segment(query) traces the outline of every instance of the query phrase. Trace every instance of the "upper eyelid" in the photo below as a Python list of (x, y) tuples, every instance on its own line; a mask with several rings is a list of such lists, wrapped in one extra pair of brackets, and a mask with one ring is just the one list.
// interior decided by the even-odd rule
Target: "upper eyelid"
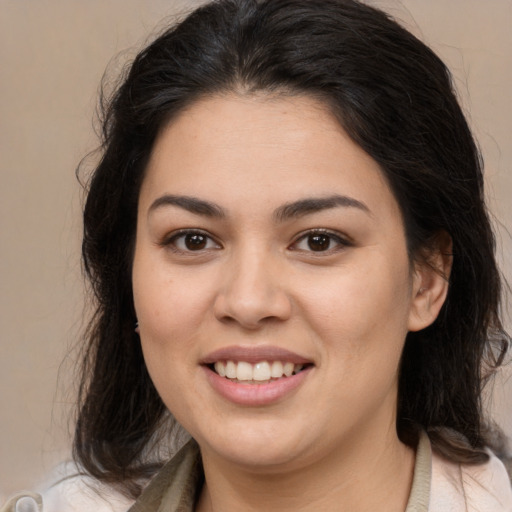
[(175, 230), (165, 235), (161, 240), (160, 245), (168, 245), (174, 240), (181, 236), (185, 236), (188, 234), (200, 234), (205, 236), (212, 240), (216, 244), (221, 246), (222, 245), (216, 237), (207, 231), (199, 228), (180, 228), (182, 229)]
[[(347, 235), (338, 231), (325, 228), (311, 228), (313, 229), (308, 229), (301, 232), (296, 235), (288, 246), (290, 247), (296, 244), (305, 237), (316, 234), (324, 234), (337, 240), (341, 243), (348, 246), (353, 244), (353, 240)], [(197, 233), (205, 236), (211, 239), (213, 242), (222, 247), (223, 245), (216, 236), (205, 230), (200, 228), (181, 228), (165, 235), (162, 239), (159, 245), (168, 245), (174, 240), (181, 236)]]
[(324, 228), (312, 228), (314, 229), (309, 229), (297, 234), (292, 243), (292, 245), (296, 243), (305, 237), (311, 235), (320, 234), (324, 234), (338, 240), (343, 243), (348, 245), (353, 243), (352, 239), (347, 235), (343, 233), (337, 231)]

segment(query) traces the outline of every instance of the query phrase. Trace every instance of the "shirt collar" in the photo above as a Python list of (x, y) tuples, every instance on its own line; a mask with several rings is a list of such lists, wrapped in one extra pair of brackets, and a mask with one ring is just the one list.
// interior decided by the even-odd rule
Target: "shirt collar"
[[(194, 440), (190, 440), (159, 472), (146, 488), (128, 512), (193, 512), (204, 481), (204, 477), (198, 444)], [(421, 431), (417, 448), (412, 487), (407, 507), (405, 512), (428, 512), (431, 481), (432, 456), (430, 442), (425, 432)]]

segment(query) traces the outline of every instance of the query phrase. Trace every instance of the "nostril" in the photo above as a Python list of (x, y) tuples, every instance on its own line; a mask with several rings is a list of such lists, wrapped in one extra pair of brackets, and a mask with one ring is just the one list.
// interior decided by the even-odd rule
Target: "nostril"
[(290, 318), (291, 306), (289, 299), (283, 294), (279, 293), (279, 298), (277, 293), (272, 296), (259, 296), (255, 293), (252, 297), (242, 299), (238, 296), (224, 296), (218, 297), (214, 305), (214, 312), (216, 319), (224, 323), (236, 323), (247, 329), (252, 330), (257, 329), (272, 322), (279, 322)]

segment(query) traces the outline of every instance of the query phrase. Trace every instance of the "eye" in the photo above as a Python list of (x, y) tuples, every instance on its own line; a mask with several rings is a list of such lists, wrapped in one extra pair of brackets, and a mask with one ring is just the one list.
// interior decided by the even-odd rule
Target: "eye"
[(352, 244), (351, 243), (339, 235), (328, 231), (320, 230), (311, 231), (301, 236), (295, 241), (291, 247), (292, 250), (297, 250), (311, 252), (325, 252), (332, 251), (337, 249), (340, 250)]
[(174, 250), (178, 252), (196, 252), (214, 249), (219, 249), (222, 247), (210, 236), (204, 232), (196, 230), (182, 230), (167, 238), (163, 245), (169, 246)]

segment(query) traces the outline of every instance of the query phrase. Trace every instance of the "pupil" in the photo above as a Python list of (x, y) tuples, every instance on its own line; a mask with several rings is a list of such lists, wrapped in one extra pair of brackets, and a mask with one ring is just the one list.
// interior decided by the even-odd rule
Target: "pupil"
[(185, 244), (188, 250), (197, 250), (204, 249), (207, 243), (206, 236), (199, 234), (189, 234), (185, 236)]
[(324, 251), (328, 249), (330, 242), (330, 238), (328, 235), (320, 234), (311, 235), (308, 239), (308, 245), (311, 250), (316, 251)]

